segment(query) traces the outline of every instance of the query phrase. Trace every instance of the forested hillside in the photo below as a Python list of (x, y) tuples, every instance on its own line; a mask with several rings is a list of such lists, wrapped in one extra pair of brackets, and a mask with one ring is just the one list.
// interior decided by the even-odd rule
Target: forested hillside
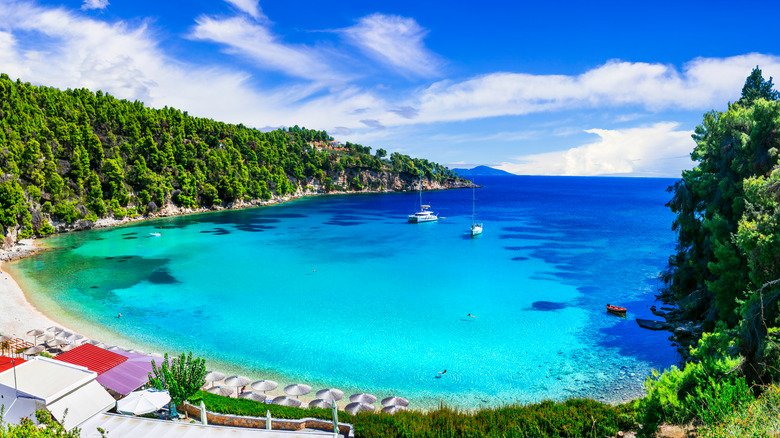
[[(696, 145), (690, 157), (697, 163), (693, 170), (683, 172), (682, 177), (669, 191), (674, 195), (668, 205), (677, 216), (672, 228), (678, 233), (677, 252), (670, 257), (670, 267), (664, 276), (667, 288), (662, 298), (679, 305), (678, 317), (692, 321), (705, 332), (690, 351), (683, 369), (673, 368), (648, 380), (646, 397), (638, 402), (638, 422), (644, 425), (643, 435), (650, 436), (660, 422), (704, 426), (710, 436), (775, 436), (778, 430), (777, 413), (768, 416), (750, 414), (757, 409), (766, 412), (766, 400), (777, 400), (780, 366), (780, 168), (778, 157), (780, 142), (780, 96), (773, 88), (772, 79), (765, 81), (757, 67), (746, 80), (741, 97), (724, 112), (710, 111), (693, 135)], [(675, 336), (687, 333), (686, 326), (675, 329)]]
[(174, 108), (151, 109), (141, 103), (117, 99), (107, 94), (81, 89), (64, 91), (10, 80), (4, 73), (0, 79), (0, 221), (6, 245), (19, 238), (53, 233), (55, 224), (93, 221), (103, 217), (118, 218), (156, 213), (158, 209), (172, 205), (182, 209), (208, 208), (299, 193), (320, 193), (332, 191), (395, 190), (410, 189), (422, 173), (425, 180), (436, 187), (452, 185), (457, 179), (450, 170), (438, 164), (396, 153), (387, 157), (386, 150), (378, 149), (372, 156), (371, 148), (357, 144), (327, 145), (334, 139), (325, 132), (296, 127), (268, 132), (191, 116)]

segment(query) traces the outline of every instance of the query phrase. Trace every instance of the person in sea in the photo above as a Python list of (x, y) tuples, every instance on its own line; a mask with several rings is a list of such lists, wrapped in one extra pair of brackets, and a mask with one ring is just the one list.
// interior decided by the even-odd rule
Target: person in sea
[(447, 370), (446, 369), (438, 373), (439, 375), (443, 375), (447, 373)]
[(477, 317), (469, 313), (468, 316), (472, 318), (476, 318)]

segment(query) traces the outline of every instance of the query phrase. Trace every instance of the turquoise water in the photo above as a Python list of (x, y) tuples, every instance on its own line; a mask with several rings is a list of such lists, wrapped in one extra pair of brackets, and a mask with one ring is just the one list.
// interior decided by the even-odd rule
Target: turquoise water
[[(673, 249), (672, 215), (664, 206), (671, 180), (651, 179), (533, 177), (484, 177), (477, 181), (485, 187), (476, 191), (478, 217), (484, 224), (484, 234), (473, 239), (467, 233), (471, 220), (471, 189), (423, 193), (424, 198), (443, 219), (436, 223), (408, 224), (405, 217), (415, 209), (417, 194), (344, 195), (309, 198), (277, 206), (147, 221), (140, 224), (57, 236), (44, 241), (49, 250), (11, 265), (34, 305), (68, 326), (136, 347), (173, 352), (190, 351), (208, 359), (209, 368), (226, 368), (256, 378), (269, 378), (358, 392), (406, 396), (419, 408), (438, 406), (439, 402), (466, 408), (582, 396), (613, 402), (638, 396), (651, 369), (668, 367), (677, 360), (666, 333), (640, 330), (632, 319), (647, 316), (658, 286), (656, 278)], [(629, 307), (628, 319), (604, 313), (606, 302)]]

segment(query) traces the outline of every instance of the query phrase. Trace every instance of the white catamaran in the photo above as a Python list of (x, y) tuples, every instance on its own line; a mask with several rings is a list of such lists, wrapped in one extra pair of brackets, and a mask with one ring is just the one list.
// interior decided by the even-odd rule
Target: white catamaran
[(438, 220), (438, 216), (430, 210), (430, 205), (426, 205), (422, 204), (422, 171), (420, 174), (420, 188), (419, 192), (420, 200), (420, 211), (417, 212), (408, 216), (408, 222), (413, 223), (418, 223), (436, 221)]
[(475, 188), (476, 187), (472, 186), (472, 222), (471, 226), (470, 231), (472, 237), (482, 234), (483, 228), (483, 223), (475, 223)]

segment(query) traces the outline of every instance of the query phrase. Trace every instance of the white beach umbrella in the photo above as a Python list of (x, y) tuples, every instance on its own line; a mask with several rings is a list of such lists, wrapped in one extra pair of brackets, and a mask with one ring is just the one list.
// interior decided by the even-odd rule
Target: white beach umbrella
[(93, 339), (89, 339), (84, 342), (86, 343), (95, 346), (100, 346), (98, 345), (103, 344), (101, 341)]
[(273, 399), (273, 404), (282, 405), (280, 406), (300, 407), (302, 403), (300, 400), (285, 396), (279, 396)]
[(232, 376), (224, 379), (224, 384), (228, 386), (236, 388), (236, 394), (238, 394), (238, 388), (248, 385), (252, 381), (247, 377), (238, 375), (236, 376)]
[(66, 352), (74, 349), (78, 347), (78, 345), (76, 344), (71, 343), (61, 346), (60, 349), (61, 351)]
[(128, 352), (128, 349), (124, 347), (116, 345), (112, 346), (110, 346), (106, 348), (106, 350), (111, 351), (119, 351)]
[(208, 389), (207, 392), (227, 397), (233, 394), (233, 388), (221, 386), (217, 386)]
[(35, 345), (37, 346), (30, 347), (26, 349), (23, 353), (26, 355), (33, 355), (38, 354), (45, 350), (45, 347), (41, 345)]
[(51, 326), (46, 329), (47, 332), (50, 332), (56, 334), (65, 330), (64, 328), (57, 326)]
[(161, 391), (153, 389), (145, 389), (147, 390), (132, 392), (126, 397), (118, 401), (116, 406), (117, 412), (130, 415), (140, 415), (152, 412), (160, 409), (172, 399), (167, 391)]
[(34, 337), (34, 343), (37, 344), (37, 338), (45, 334), (45, 330), (39, 329), (34, 329), (29, 331), (26, 333), (29, 337), (30, 336)]
[(74, 335), (74, 333), (67, 331), (63, 330), (63, 331), (56, 332), (55, 335), (58, 338), (66, 339), (67, 338), (70, 336)]
[(392, 396), (394, 397), (389, 397), (382, 400), (381, 403), (384, 407), (393, 406), (397, 406), (406, 407), (409, 405), (409, 401), (402, 397)]
[(314, 408), (329, 409), (331, 406), (331, 401), (326, 400), (322, 399), (316, 399), (309, 402), (308, 407), (310, 408)]
[(46, 342), (46, 345), (53, 348), (58, 347), (69, 344), (66, 340), (62, 339), (55, 338)]
[(145, 352), (141, 350), (136, 349), (132, 349), (127, 352), (138, 354), (145, 354)]
[(253, 389), (262, 391), (264, 392), (276, 389), (278, 387), (278, 383), (274, 381), (270, 380), (260, 380), (252, 383), (251, 386)]
[(83, 343), (84, 336), (80, 334), (72, 334), (64, 338), (66, 340), (70, 342), (76, 343), (78, 344)]
[(360, 393), (358, 394), (354, 394), (349, 397), (349, 400), (354, 403), (374, 404), (378, 399), (373, 395), (366, 393)]
[(285, 387), (284, 390), (285, 393), (296, 396), (296, 398), (301, 395), (305, 395), (311, 392), (313, 390), (310, 386), (303, 384), (293, 384)]
[(239, 398), (246, 399), (248, 399), (260, 402), (264, 402), (266, 398), (265, 394), (258, 393), (254, 392), (246, 392), (244, 393), (239, 395)]
[(158, 358), (164, 358), (164, 355), (163, 355), (159, 353), (153, 352), (148, 354), (150, 356)]
[(364, 411), (373, 412), (374, 408), (372, 405), (359, 402), (354, 402), (349, 404), (345, 407), (345, 411), (353, 415), (357, 414), (359, 412)]
[(322, 399), (328, 401), (338, 401), (342, 399), (344, 395), (343, 391), (337, 389), (331, 388), (323, 389), (317, 392), (316, 395), (319, 399)]
[(225, 374), (217, 371), (210, 371), (206, 373), (205, 377), (205, 381), (207, 382), (211, 382), (213, 388), (215, 382), (223, 380), (225, 378)]
[(383, 408), (382, 410), (384, 413), (393, 414), (400, 411), (406, 411), (407, 409), (408, 408), (398, 405), (391, 405)]

